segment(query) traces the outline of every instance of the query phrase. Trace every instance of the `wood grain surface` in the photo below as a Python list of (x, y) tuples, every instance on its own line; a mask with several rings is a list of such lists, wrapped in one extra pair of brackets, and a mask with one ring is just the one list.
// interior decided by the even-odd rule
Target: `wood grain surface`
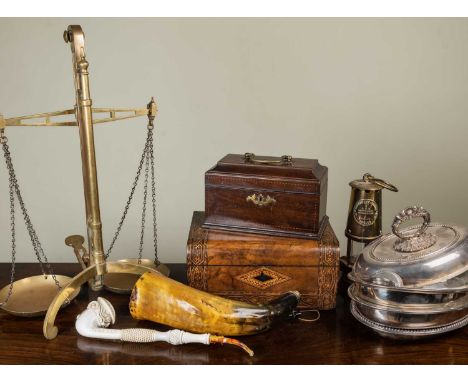
[[(335, 307), (335, 299), (339, 274), (339, 243), (329, 222), (327, 222), (320, 240), (312, 240), (214, 230), (203, 229), (204, 212), (194, 211), (187, 244), (188, 281), (191, 286), (226, 297), (253, 303), (264, 303), (289, 291), (298, 290), (302, 296), (299, 306), (308, 308), (331, 309)], [(266, 278), (260, 278), (266, 273)]]
[[(296, 158), (288, 165), (269, 165), (246, 162), (243, 155), (228, 154), (218, 162), (216, 166), (205, 172), (205, 227), (216, 228), (246, 232), (262, 233), (272, 235), (311, 238), (320, 238), (321, 226), (325, 221), (326, 209), (328, 171), (326, 167), (320, 165), (317, 160)], [(254, 203), (251, 198), (267, 198), (270, 202), (264, 205)], [(263, 160), (276, 160), (281, 159), (274, 157), (257, 157)]]
[[(209, 346), (195, 344), (174, 346), (165, 343), (137, 344), (88, 339), (79, 336), (74, 329), (75, 317), (93, 300), (100, 295), (110, 300), (116, 309), (117, 317), (116, 328), (137, 327), (152, 328), (161, 330), (168, 329), (148, 322), (137, 322), (130, 317), (128, 309), (128, 296), (103, 292), (99, 294), (91, 291), (85, 286), (79, 296), (58, 314), (59, 336), (50, 342), (42, 336), (42, 318), (19, 318), (0, 311), (0, 364), (468, 364), (468, 327), (430, 340), (414, 342), (402, 342), (381, 338), (356, 321), (350, 314), (347, 298), (342, 293), (338, 297), (336, 310), (322, 311), (320, 321), (308, 323), (295, 320), (281, 324), (269, 332), (242, 338), (255, 352), (255, 357), (250, 357), (237, 349), (226, 346)], [(17, 264), (18, 278), (37, 273), (39, 267), (35, 264)], [(72, 275), (79, 270), (78, 264), (54, 264), (57, 273)], [(172, 277), (186, 283), (184, 264), (170, 264)], [(0, 264), (0, 286), (7, 284), (10, 264)]]

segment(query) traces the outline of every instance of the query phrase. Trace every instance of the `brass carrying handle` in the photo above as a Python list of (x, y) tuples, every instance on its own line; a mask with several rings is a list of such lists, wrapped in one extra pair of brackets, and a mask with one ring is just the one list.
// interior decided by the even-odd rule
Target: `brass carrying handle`
[(257, 194), (253, 194), (246, 197), (246, 202), (251, 202), (255, 205), (259, 207), (262, 207), (267, 206), (271, 204), (275, 204), (276, 200), (268, 195), (266, 197), (261, 194)]
[(398, 188), (393, 185), (389, 183), (384, 180), (376, 178), (370, 174), (369, 173), (365, 173), (363, 176), (363, 180), (367, 182), (371, 182), (376, 184), (384, 188), (394, 192), (398, 192)]
[(253, 153), (246, 153), (245, 152), (244, 157), (245, 162), (256, 164), (275, 165), (291, 165), (292, 163), (292, 156), (288, 155), (283, 155), (280, 160), (261, 160), (255, 159), (255, 154)]

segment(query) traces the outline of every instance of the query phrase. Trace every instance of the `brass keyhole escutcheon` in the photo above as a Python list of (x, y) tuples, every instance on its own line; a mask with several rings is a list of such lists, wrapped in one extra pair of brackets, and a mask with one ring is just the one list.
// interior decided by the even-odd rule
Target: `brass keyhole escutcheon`
[(255, 205), (259, 207), (262, 207), (275, 204), (276, 200), (272, 197), (268, 195), (267, 196), (263, 196), (263, 194), (257, 194), (255, 193), (246, 197), (246, 202), (251, 202)]

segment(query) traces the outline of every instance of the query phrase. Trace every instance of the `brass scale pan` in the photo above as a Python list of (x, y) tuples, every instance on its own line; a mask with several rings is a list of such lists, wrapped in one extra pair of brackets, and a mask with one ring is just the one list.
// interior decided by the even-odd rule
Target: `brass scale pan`
[[(8, 299), (11, 283), (0, 290), (0, 304), (0, 308), (13, 315), (29, 317), (44, 315), (47, 311), (57, 293), (58, 289), (54, 279), (51, 275), (38, 275), (18, 280), (13, 283), (13, 290)], [(106, 274), (104, 277), (104, 284), (105, 288), (111, 291), (119, 293), (130, 293), (139, 277), (139, 275), (120, 273), (115, 274)], [(135, 264), (139, 264), (148, 268), (148, 270), (156, 270), (166, 276), (170, 275), (168, 267), (163, 264), (147, 259), (125, 259), (119, 261)], [(55, 274), (55, 278), (61, 287), (64, 288), (73, 280), (69, 277)], [(69, 304), (80, 292), (80, 287), (73, 292), (62, 306), (63, 307)], [(8, 298), (7, 303), (1, 303)]]
[[(13, 291), (7, 303), (0, 306), (4, 311), (15, 316), (32, 317), (45, 315), (57, 292), (57, 286), (54, 280), (51, 276), (37, 275), (18, 280), (13, 283)], [(117, 293), (124, 294), (130, 294), (134, 285), (140, 276), (139, 275), (123, 273), (113, 273), (104, 275), (104, 285), (107, 290)], [(170, 273), (169, 268), (163, 264), (155, 265), (154, 261), (147, 259), (124, 259), (118, 261), (133, 264), (140, 264), (148, 268), (148, 270), (156, 270), (166, 276)], [(72, 278), (61, 275), (55, 275), (56, 279), (62, 288), (68, 285)], [(8, 295), (10, 284), (0, 290), (0, 301), (5, 301)], [(79, 293), (81, 289), (77, 289), (62, 306), (62, 308), (68, 305)]]
[[(3, 310), (13, 315), (28, 317), (40, 316), (45, 314), (57, 293), (58, 289), (52, 276), (37, 275), (18, 280), (13, 283), (13, 291), (7, 303), (0, 306)], [(67, 286), (72, 279), (69, 277), (61, 275), (55, 275), (56, 279), (62, 288)], [(11, 285), (9, 284), (0, 290), (0, 301), (5, 301)], [(77, 296), (80, 291), (78, 288), (62, 306), (62, 308)]]
[[(137, 274), (121, 273), (108, 273), (104, 275), (104, 288), (110, 291), (115, 293), (126, 294), (130, 294), (136, 282), (141, 276)], [(170, 271), (168, 267), (161, 263), (155, 264), (154, 260), (144, 259), (131, 258), (127, 259), (118, 260), (118, 262), (133, 264), (138, 264), (148, 268), (148, 271), (156, 270), (165, 276), (169, 276)]]

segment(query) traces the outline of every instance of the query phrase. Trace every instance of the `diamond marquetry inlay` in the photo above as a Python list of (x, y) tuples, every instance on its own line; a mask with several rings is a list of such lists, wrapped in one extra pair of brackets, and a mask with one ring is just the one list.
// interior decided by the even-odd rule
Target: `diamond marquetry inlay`
[(257, 269), (253, 270), (241, 275), (237, 276), (236, 279), (256, 288), (261, 289), (266, 289), (272, 286), (286, 281), (291, 279), (290, 277), (276, 271), (274, 271), (265, 267), (262, 267)]

